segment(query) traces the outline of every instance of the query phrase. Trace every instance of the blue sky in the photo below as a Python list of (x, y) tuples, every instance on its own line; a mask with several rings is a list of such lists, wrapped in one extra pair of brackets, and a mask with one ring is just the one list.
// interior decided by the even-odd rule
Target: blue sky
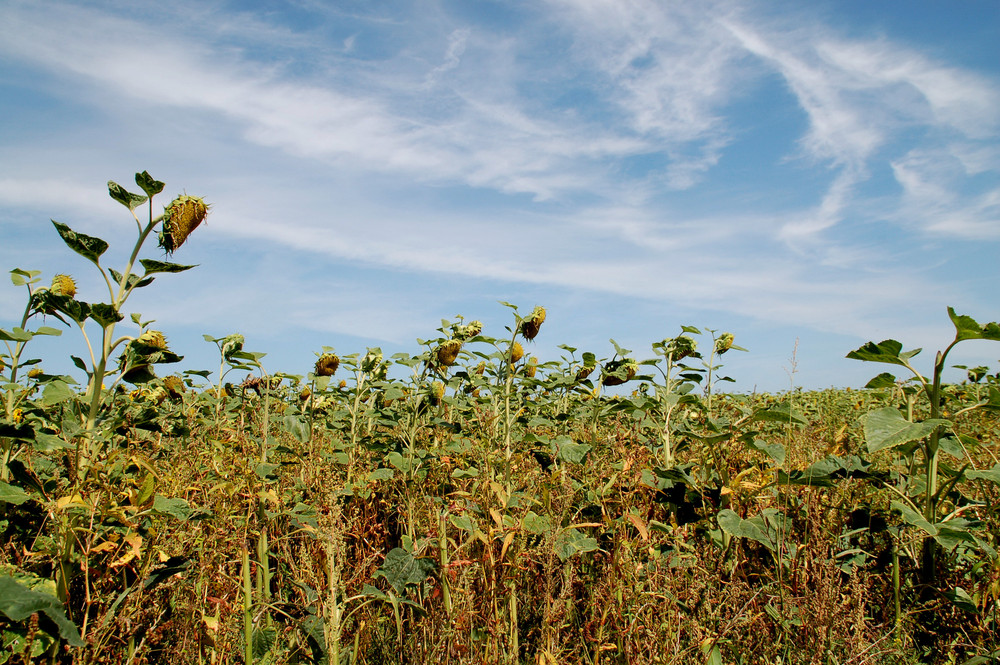
[[(895, 339), (925, 348), (924, 366), (953, 337), (946, 306), (984, 321), (1000, 319), (1000, 45), (1000, 4), (993, 1), (802, 2), (596, 0), (340, 2), (43, 2), (6, 0), (0, 14), (0, 266), (71, 273), (86, 300), (101, 300), (95, 271), (61, 245), (49, 218), (112, 242), (110, 265), (120, 266), (133, 242), (134, 222), (105, 192), (108, 178), (129, 186), (137, 170), (168, 183), (162, 205), (182, 190), (212, 203), (211, 216), (172, 259), (200, 267), (182, 275), (164, 275), (129, 303), (165, 333), (187, 369), (216, 368), (215, 348), (201, 338), (241, 332), (271, 372), (306, 373), (323, 344), (347, 354), (373, 346), (415, 353), (445, 318), (481, 319), (497, 337), (511, 320), (500, 299), (550, 314), (532, 351), (544, 361), (560, 356), (559, 343), (611, 357), (610, 337), (645, 359), (652, 343), (679, 333), (682, 324), (732, 331), (749, 353), (727, 355), (727, 369), (742, 390), (860, 385), (882, 369), (843, 358), (866, 340)], [(71, 331), (37, 349), (53, 359), (83, 354), (83, 341)], [(969, 343), (954, 361), (998, 365), (1000, 344)], [(23, 308), (23, 292), (0, 286), (0, 320), (9, 327)]]

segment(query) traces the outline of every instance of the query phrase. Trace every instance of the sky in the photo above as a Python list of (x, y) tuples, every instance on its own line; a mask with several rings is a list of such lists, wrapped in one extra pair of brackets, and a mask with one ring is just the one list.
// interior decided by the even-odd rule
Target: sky
[[(218, 350), (202, 337), (242, 333), (269, 372), (306, 374), (325, 345), (344, 355), (372, 348), (417, 354), (445, 319), (482, 320), (487, 334), (503, 338), (513, 316), (499, 301), (547, 308), (548, 318), (528, 351), (545, 361), (563, 356), (562, 344), (611, 358), (613, 339), (640, 360), (654, 356), (650, 344), (680, 334), (682, 324), (729, 332), (749, 351), (726, 354), (724, 371), (741, 391), (856, 386), (885, 369), (843, 357), (868, 340), (899, 339), (907, 348), (922, 347), (922, 372), (954, 337), (947, 306), (983, 322), (1000, 320), (1000, 4), (992, 0), (771, 1), (735, 0), (458, 0), (118, 1), (6, 0), (0, 4), (0, 268), (72, 274), (85, 301), (108, 299), (95, 268), (61, 244), (50, 218), (112, 244), (102, 263), (121, 270), (135, 241), (136, 226), (127, 210), (107, 197), (108, 179), (135, 190), (134, 173), (145, 170), (167, 185), (156, 206), (185, 191), (211, 203), (209, 218), (169, 260), (199, 266), (135, 292), (125, 310), (155, 321), (184, 362), (167, 370), (218, 368)], [(32, 342), (50, 370), (70, 371), (69, 357), (87, 350), (79, 331), (67, 329), (61, 338)], [(999, 365), (1000, 343), (968, 341), (949, 356), (955, 363)], [(0, 283), (0, 326), (18, 325), (26, 291)], [(165, 260), (152, 241), (141, 256)]]

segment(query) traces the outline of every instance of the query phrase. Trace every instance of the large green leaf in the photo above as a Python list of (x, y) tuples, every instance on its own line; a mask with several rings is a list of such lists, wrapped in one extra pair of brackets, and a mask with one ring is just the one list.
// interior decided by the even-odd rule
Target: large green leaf
[(720, 527), (726, 532), (733, 536), (743, 538), (748, 538), (757, 541), (769, 549), (773, 549), (774, 545), (760, 525), (750, 520), (744, 520), (734, 511), (730, 509), (724, 509), (718, 513), (717, 519)]
[(73, 231), (69, 226), (51, 220), (57, 231), (64, 241), (72, 250), (96, 264), (99, 260), (99, 258), (108, 248), (108, 243), (101, 239)]
[(868, 362), (878, 362), (904, 366), (908, 360), (919, 353), (922, 349), (917, 349), (905, 352), (902, 351), (902, 343), (891, 339), (879, 343), (869, 342), (857, 349), (847, 354), (846, 358), (860, 360)]
[(951, 425), (950, 421), (942, 419), (930, 419), (920, 422), (913, 422), (906, 420), (902, 414), (894, 407), (884, 407), (865, 414), (862, 418), (867, 446), (870, 453), (898, 446), (925, 438), (939, 427)]
[(929, 535), (935, 537), (938, 533), (938, 528), (925, 519), (921, 514), (904, 503), (897, 501), (891, 503), (892, 509), (900, 513), (904, 521), (908, 524), (919, 528)]
[(51, 406), (73, 398), (75, 394), (66, 382), (59, 380), (55, 380), (48, 383), (43, 390), (42, 399), (43, 406)]
[(42, 613), (55, 623), (62, 638), (66, 640), (69, 645), (76, 647), (86, 646), (75, 625), (67, 617), (62, 605), (56, 597), (26, 588), (9, 576), (3, 575), (0, 578), (0, 613), (4, 614), (9, 620), (19, 622), (36, 613)]
[(187, 501), (181, 498), (168, 498), (158, 494), (154, 498), (152, 509), (153, 512), (161, 515), (173, 517), (182, 521), (188, 519), (191, 513), (191, 510)]
[(1000, 486), (1000, 463), (997, 463), (990, 469), (978, 471), (970, 471), (966, 472), (966, 477), (973, 480), (978, 479), (990, 481)]
[(19, 505), (31, 499), (30, 495), (22, 489), (2, 481), (0, 481), (0, 503), (9, 503), (15, 505)]
[(956, 329), (956, 340), (979, 339), (1000, 341), (1000, 324), (993, 322), (984, 324), (980, 324), (970, 317), (956, 314), (953, 308), (948, 307), (948, 313)]
[(133, 210), (139, 205), (146, 201), (148, 197), (141, 195), (134, 194), (128, 191), (120, 185), (112, 181), (108, 181), (109, 196), (131, 210)]
[(756, 421), (764, 421), (786, 423), (793, 423), (801, 425), (807, 424), (807, 420), (804, 415), (794, 408), (789, 401), (784, 401), (772, 407), (755, 411), (752, 416), (751, 420)]
[(383, 564), (374, 576), (379, 577), (384, 577), (398, 594), (402, 594), (407, 586), (422, 584), (429, 576), (433, 575), (436, 569), (435, 561), (428, 558), (415, 558), (412, 554), (401, 548), (395, 548), (386, 555)]

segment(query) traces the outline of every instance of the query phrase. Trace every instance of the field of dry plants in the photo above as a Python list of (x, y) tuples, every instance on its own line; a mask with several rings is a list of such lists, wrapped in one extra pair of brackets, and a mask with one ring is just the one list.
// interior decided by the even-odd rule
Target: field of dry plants
[[(74, 277), (14, 269), (10, 278), (27, 296), (19, 325), (0, 331), (0, 663), (517, 663), (891, 664), (1000, 662), (1000, 460), (1000, 372), (972, 367), (961, 385), (941, 381), (952, 347), (970, 339), (1000, 340), (1000, 327), (949, 311), (956, 338), (944, 340), (930, 377), (914, 370), (911, 352), (894, 340), (865, 344), (847, 357), (873, 364), (875, 378), (863, 389), (746, 395), (726, 394), (725, 355), (743, 351), (728, 333), (685, 326), (640, 352), (618, 347), (610, 359), (564, 346), (561, 359), (542, 361), (531, 355), (532, 340), (545, 333), (546, 310), (510, 308), (510, 326), (495, 332), (459, 317), (416, 344), (415, 353), (384, 357), (379, 348), (349, 355), (324, 347), (307, 376), (267, 372), (239, 334), (205, 340), (218, 348), (219, 372), (183, 371), (165, 335), (134, 314), (129, 334), (115, 333), (133, 290), (191, 266), (138, 257), (150, 236), (169, 254), (180, 249), (210, 211), (199, 197), (180, 196), (155, 217), (152, 200), (165, 186), (144, 172), (135, 176), (141, 195), (109, 182), (110, 194), (135, 217), (138, 239), (119, 272), (101, 263), (109, 244), (55, 222), (55, 230), (68, 247), (91, 262), (107, 286), (106, 294), (78, 294)], [(79, 376), (48, 374), (31, 352), (34, 336), (80, 333)]]

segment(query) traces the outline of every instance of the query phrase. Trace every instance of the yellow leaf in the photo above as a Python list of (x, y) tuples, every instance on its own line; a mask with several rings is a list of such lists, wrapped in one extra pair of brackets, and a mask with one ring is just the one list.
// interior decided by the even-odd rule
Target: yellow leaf
[(649, 541), (649, 533), (647, 527), (639, 517), (631, 513), (627, 513), (627, 518), (639, 532), (643, 540), (647, 542)]
[(143, 540), (141, 536), (133, 532), (125, 536), (125, 542), (132, 548), (116, 561), (110, 564), (113, 567), (119, 567), (125, 565), (141, 555), (141, 551)]

